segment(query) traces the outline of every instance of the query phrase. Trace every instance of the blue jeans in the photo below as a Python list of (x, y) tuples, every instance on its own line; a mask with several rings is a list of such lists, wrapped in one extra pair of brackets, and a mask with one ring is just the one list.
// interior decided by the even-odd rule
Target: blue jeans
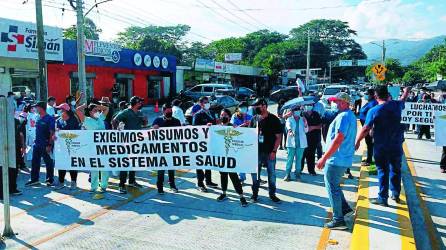
[(33, 145), (32, 163), (31, 174), (31, 181), (36, 182), (34, 181), (39, 181), (39, 175), (41, 163), (42, 156), (45, 163), (46, 169), (46, 181), (50, 182), (52, 183), (54, 179), (54, 161), (46, 151), (46, 147), (42, 146)]
[(258, 193), (260, 185), (260, 178), (261, 168), (264, 164), (267, 168), (268, 178), (269, 196), (275, 196), (276, 190), (276, 176), (275, 171), (276, 159), (272, 160), (269, 160), (269, 153), (265, 153), (261, 152), (260, 154), (259, 152), (258, 173), (252, 173), (251, 175), (253, 182), (252, 188), (253, 196), (258, 196)]
[(390, 179), (390, 189), (395, 197), (399, 197), (401, 190), (401, 163), (402, 157), (401, 153), (397, 152), (380, 152), (379, 150), (374, 152), (375, 162), (377, 169), (378, 173), (379, 185), (379, 189), (378, 198), (383, 201), (387, 201), (389, 194), (389, 177)]
[(288, 157), (287, 156), (286, 169), (286, 174), (288, 177), (291, 173), (293, 162), (294, 160), (295, 162), (295, 174), (296, 176), (300, 176), (301, 169), (302, 167), (302, 160), (303, 154), (305, 149), (303, 148), (298, 147), (298, 148), (287, 147)]
[(324, 179), (325, 185), (328, 195), (329, 200), (333, 211), (333, 219), (335, 222), (344, 221), (344, 212), (347, 212), (350, 208), (344, 197), (340, 184), (347, 167), (336, 166), (327, 164), (324, 169)]

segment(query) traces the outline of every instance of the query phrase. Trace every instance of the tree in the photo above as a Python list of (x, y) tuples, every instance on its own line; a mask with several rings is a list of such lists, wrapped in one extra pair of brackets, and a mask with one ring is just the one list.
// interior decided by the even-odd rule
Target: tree
[[(386, 66), (387, 70), (385, 73), (385, 80), (382, 82), (376, 80), (374, 81), (378, 83), (391, 82), (397, 82), (397, 83), (401, 82), (403, 77), (405, 73), (405, 70), (398, 59), (391, 58), (387, 58), (385, 62), (385, 68)], [(369, 79), (372, 79), (374, 74), (371, 68), (375, 65), (371, 65), (366, 68), (366, 74)]]
[(264, 29), (265, 30), (261, 30), (251, 33), (247, 34), (246, 36), (242, 38), (244, 44), (243, 53), (243, 64), (248, 64), (248, 65), (252, 64), (257, 53), (262, 49), (266, 47), (271, 44), (282, 42), (287, 38), (287, 36), (278, 32), (272, 32), (268, 30)]
[[(84, 23), (84, 34), (86, 39), (99, 40), (99, 36), (102, 31), (101, 29), (97, 27), (93, 20), (89, 19), (90, 18), (85, 18)], [(76, 25), (73, 25), (63, 30), (63, 37), (66, 39), (76, 40), (77, 38), (77, 29)]]
[(331, 49), (331, 60), (337, 60), (344, 56), (348, 59), (365, 59), (367, 58), (361, 47), (352, 37), (357, 35), (357, 32), (349, 28), (349, 23), (338, 20), (317, 19), (311, 21), (291, 30), (290, 33), (292, 39), (301, 40), (306, 40), (309, 31), (311, 41), (319, 41)]
[(197, 58), (206, 58), (210, 59), (212, 58), (206, 51), (206, 46), (204, 43), (200, 42), (193, 42), (189, 44), (188, 44), (183, 51), (183, 59), (182, 63), (185, 65), (192, 65), (192, 64), (196, 59)]
[(244, 40), (241, 38), (229, 37), (231, 38), (226, 38), (211, 42), (205, 49), (206, 53), (208, 54), (217, 61), (224, 61), (224, 55), (227, 53), (243, 53), (243, 52), (245, 45)]
[(118, 37), (116, 41), (118, 43), (122, 46), (128, 48), (138, 50), (152, 51), (169, 54), (177, 57), (177, 61), (181, 62), (183, 55), (183, 51), (187, 44), (182, 40), (190, 30), (190, 26), (186, 25), (166, 26), (157, 26), (151, 25), (146, 27), (142, 27), (132, 26), (125, 29), (125, 31), (118, 33)]

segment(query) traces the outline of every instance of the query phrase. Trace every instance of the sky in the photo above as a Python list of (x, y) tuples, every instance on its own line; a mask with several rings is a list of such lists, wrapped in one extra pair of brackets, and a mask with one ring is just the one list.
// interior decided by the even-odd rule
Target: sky
[[(191, 33), (185, 38), (190, 41), (200, 41), (206, 43), (220, 38), (241, 36), (260, 29), (268, 29), (288, 34), (291, 29), (314, 19), (338, 19), (348, 22), (351, 28), (357, 31), (358, 35), (355, 39), (361, 43), (385, 39), (396, 39), (415, 40), (424, 39), (440, 35), (446, 35), (446, 0), (295, 0), (113, 0), (102, 4), (92, 10), (88, 15), (103, 31), (100, 36), (101, 40), (109, 41), (115, 39), (117, 33), (132, 25), (142, 26), (153, 25), (165, 26), (169, 25), (184, 24), (191, 26)], [(76, 23), (75, 13), (69, 5), (67, 0), (42, 0), (43, 5), (44, 24), (63, 28), (68, 27)], [(0, 17), (35, 22), (35, 0), (0, 0)], [(96, 3), (104, 0), (84, 0), (88, 9)]]

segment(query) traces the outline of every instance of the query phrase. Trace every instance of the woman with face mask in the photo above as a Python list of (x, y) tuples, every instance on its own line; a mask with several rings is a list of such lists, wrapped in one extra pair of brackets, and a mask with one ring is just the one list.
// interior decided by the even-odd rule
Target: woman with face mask
[[(217, 199), (218, 202), (221, 202), (227, 199), (226, 193), (228, 184), (228, 175), (233, 184), (234, 188), (239, 195), (240, 197), (240, 202), (242, 207), (246, 207), (248, 204), (246, 200), (243, 195), (243, 191), (241, 183), (238, 174), (236, 173), (230, 172), (232, 173), (225, 172), (221, 172), (220, 170), (221, 181), (222, 193)], [(218, 125), (225, 126), (233, 126), (233, 125), (230, 121), (231, 113), (228, 109), (224, 109), (221, 111), (220, 118), (220, 124)]]
[(317, 146), (321, 141), (321, 136), (322, 120), (319, 113), (313, 111), (313, 105), (305, 105), (303, 115), (306, 120), (308, 124), (308, 131), (306, 135), (307, 137), (307, 148), (305, 148), (304, 155), (302, 159), (302, 166), (301, 171), (304, 167), (304, 161), (306, 161), (309, 174), (314, 176), (316, 175), (315, 168), (315, 155)]
[[(55, 108), (62, 110), (61, 116), (56, 121), (56, 130), (80, 130), (80, 124), (74, 113), (71, 109), (70, 105), (68, 103), (64, 103)], [(58, 170), (58, 176), (59, 182), (55, 189), (61, 189), (65, 187), (64, 181), (65, 181), (66, 170)], [(77, 178), (78, 172), (74, 170), (69, 170), (71, 181), (70, 189), (75, 190), (77, 187)]]
[(284, 181), (291, 181), (291, 173), (293, 162), (295, 160), (295, 176), (296, 180), (302, 179), (300, 174), (302, 167), (301, 165), (304, 151), (307, 146), (307, 141), (306, 134), (308, 131), (308, 125), (306, 120), (303, 116), (300, 107), (292, 111), (292, 115), (286, 119), (286, 124), (285, 124), (288, 135), (287, 140), (287, 147), (286, 145), (288, 155), (286, 165), (286, 173)]
[[(86, 130), (105, 130), (105, 125), (104, 121), (109, 111), (108, 107), (103, 106), (91, 103), (87, 108), (86, 104), (82, 105), (77, 108), (77, 113), (79, 118), (82, 123), (82, 128)], [(99, 171), (91, 171), (91, 188), (90, 192), (98, 192), (100, 193), (105, 192), (108, 185), (109, 171), (100, 171), (101, 175), (101, 182), (99, 188)]]
[[(242, 101), (239, 105), (236, 113), (232, 115), (230, 122), (234, 127), (249, 127), (249, 125), (253, 117), (254, 116), (249, 115), (248, 112), (248, 104), (246, 101)], [(246, 180), (246, 174), (244, 173), (240, 173), (239, 176), (242, 183)]]

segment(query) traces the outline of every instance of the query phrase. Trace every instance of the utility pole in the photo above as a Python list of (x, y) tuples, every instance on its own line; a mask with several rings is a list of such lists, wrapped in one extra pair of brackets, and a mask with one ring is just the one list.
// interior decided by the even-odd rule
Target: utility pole
[(306, 78), (305, 83), (306, 87), (308, 87), (310, 78), (310, 30), (308, 30), (307, 35), (307, 57), (306, 74)]
[(384, 66), (385, 64), (385, 59), (386, 53), (385, 40), (383, 40), (382, 45), (382, 62)]
[(85, 45), (84, 38), (84, 24), (83, 5), (82, 0), (76, 0), (77, 23), (77, 45), (78, 67), (78, 79), (79, 89), (81, 93), (85, 93), (81, 97), (80, 103), (86, 103), (86, 98), (87, 93), (86, 91), (87, 87), (86, 72), (85, 60), (84, 45)]
[(332, 81), (332, 63), (330, 60), (329, 65), (329, 82), (331, 85)]
[(38, 63), (39, 85), (36, 89), (37, 99), (42, 101), (46, 101), (47, 97), (46, 69), (45, 53), (44, 32), (43, 22), (42, 9), (42, 0), (35, 0), (36, 12), (37, 37), (38, 59)]

